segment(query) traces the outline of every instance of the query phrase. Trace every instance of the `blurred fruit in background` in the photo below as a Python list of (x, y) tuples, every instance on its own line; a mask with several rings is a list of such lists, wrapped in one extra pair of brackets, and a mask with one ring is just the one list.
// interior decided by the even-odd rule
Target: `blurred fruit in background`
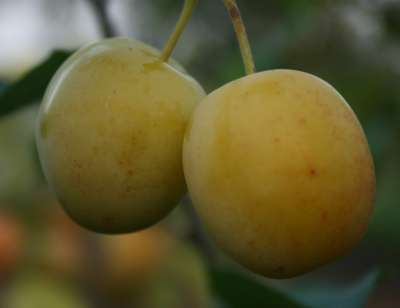
[[(14, 308), (81, 307), (98, 307), (99, 301), (106, 307), (127, 307), (150, 308), (209, 307), (210, 293), (204, 260), (195, 248), (185, 243), (164, 223), (136, 233), (114, 236), (100, 235), (87, 231), (74, 223), (62, 210), (60, 205), (47, 193), (43, 192), (40, 197), (41, 205), (37, 216), (29, 216), (29, 222), (24, 218), (2, 213), (0, 217), (0, 277), (7, 278), (7, 284), (0, 296), (0, 307)], [(178, 210), (173, 216), (181, 214)], [(57, 297), (60, 302), (55, 305)], [(176, 221), (172, 216), (169, 220)], [(178, 217), (179, 222), (183, 217)]]
[(23, 252), (23, 246), (24, 238), (23, 230), (21, 224), (17, 219), (17, 218), (9, 214), (4, 213), (0, 213), (0, 285), (3, 279), (7, 278), (7, 276), (14, 272), (17, 266), (21, 259)]
[(85, 253), (85, 239), (86, 233), (69, 218), (62, 210), (60, 206), (57, 202), (53, 202), (48, 210), (47, 217), (44, 217), (43, 229), (38, 240), (40, 247), (38, 254), (38, 265), (46, 271), (59, 275), (66, 278), (78, 278), (83, 274)]
[(153, 278), (154, 274), (158, 272), (162, 266), (170, 256), (177, 244), (176, 241), (168, 231), (161, 227), (155, 227), (131, 234), (112, 236), (98, 236), (100, 250), (103, 256), (105, 276), (104, 283), (115, 290), (120, 290), (122, 286), (137, 283), (135, 284), (146, 285), (149, 279)]
[(8, 292), (4, 297), (4, 307), (11, 308), (90, 308), (78, 291), (70, 284), (62, 282), (40, 272), (31, 272), (20, 275), (12, 284)]
[(176, 235), (163, 224), (136, 233), (114, 236), (95, 235), (99, 257), (102, 273), (93, 275), (91, 285), (96, 285), (100, 293), (107, 297), (110, 302), (117, 303), (122, 306), (127, 305), (134, 307), (154, 308), (159, 307), (208, 307), (206, 304), (210, 295), (208, 287), (205, 264), (198, 252), (190, 245), (184, 244), (176, 238)]

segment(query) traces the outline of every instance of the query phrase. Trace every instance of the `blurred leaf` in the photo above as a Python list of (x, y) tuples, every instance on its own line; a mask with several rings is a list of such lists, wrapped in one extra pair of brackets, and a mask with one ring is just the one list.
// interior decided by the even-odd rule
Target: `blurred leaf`
[(32, 197), (33, 192), (37, 189), (39, 183), (40, 177), (37, 161), (33, 155), (34, 131), (37, 109), (35, 105), (27, 108), (22, 108), (11, 115), (0, 118), (0, 198), (1, 206), (8, 204), (13, 207), (17, 205), (26, 209), (31, 207)]
[(21, 78), (0, 91), (0, 116), (4, 115), (34, 102), (38, 102), (42, 97), (49, 82), (56, 71), (59, 67), (72, 53), (71, 51), (60, 50), (56, 50), (44, 61), (30, 71)]
[(400, 35), (400, 4), (398, 3), (392, 2), (394, 3), (388, 3), (384, 9), (383, 14), (383, 18), (384, 24), (389, 34), (394, 35), (392, 36), (399, 37)]
[(365, 307), (369, 296), (376, 285), (379, 275), (379, 271), (372, 271), (355, 283), (349, 285), (347, 284), (335, 285), (330, 282), (314, 281), (314, 283), (305, 283), (300, 279), (297, 288), (287, 291), (291, 294), (298, 300), (308, 305), (308, 307), (315, 308), (334, 308), (338, 307), (345, 308), (358, 308)]
[(320, 6), (322, 6), (328, 1), (318, 1), (312, 0), (314, 1), (306, 0), (280, 0), (279, 4), (285, 13), (285, 14), (295, 16), (301, 16), (303, 17), (311, 13), (315, 9)]
[(158, 12), (164, 16), (169, 14), (174, 13), (182, 7), (182, 1), (178, 0), (159, 0), (154, 4), (154, 8), (160, 11)]
[(0, 94), (1, 92), (6, 86), (7, 85), (5, 81), (1, 80), (0, 81)]
[(377, 184), (376, 205), (374, 211), (373, 218), (368, 231), (368, 239), (372, 241), (373, 246), (379, 249), (379, 254), (382, 255), (385, 253), (394, 257), (400, 253), (400, 240), (399, 236), (400, 230), (400, 209), (399, 205), (400, 171), (400, 157), (395, 149), (389, 149), (388, 154), (381, 158), (381, 162), (382, 166), (378, 175)]
[(229, 308), (258, 307), (272, 307), (277, 308), (281, 307), (288, 308), (303, 308), (307, 307), (282, 292), (267, 286), (245, 275), (235, 271), (218, 269), (211, 271), (212, 286), (216, 295), (222, 302), (222, 306)]

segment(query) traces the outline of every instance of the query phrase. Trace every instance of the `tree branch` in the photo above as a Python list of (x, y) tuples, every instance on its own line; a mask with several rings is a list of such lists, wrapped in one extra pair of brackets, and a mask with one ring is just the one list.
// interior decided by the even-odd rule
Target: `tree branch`
[(100, 26), (102, 34), (105, 37), (111, 37), (116, 36), (116, 32), (114, 26), (113, 26), (108, 14), (107, 10), (108, 0), (87, 0), (88, 2), (92, 7), (95, 13), (96, 17), (98, 21), (98, 25)]

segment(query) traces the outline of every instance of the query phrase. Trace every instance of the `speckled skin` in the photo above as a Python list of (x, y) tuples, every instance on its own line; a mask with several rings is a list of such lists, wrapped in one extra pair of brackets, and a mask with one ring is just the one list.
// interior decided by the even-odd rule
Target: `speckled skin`
[(175, 206), (185, 189), (182, 166), (182, 141), (188, 119), (194, 107), (205, 95), (199, 84), (189, 76), (158, 60), (158, 51), (142, 43), (124, 38), (114, 38), (95, 43), (75, 53), (57, 72), (48, 88), (39, 114), (37, 130), (37, 142), (40, 158), (48, 183), (61, 202), (67, 213), (82, 226), (98, 232), (111, 233), (125, 233), (145, 228), (159, 221)]
[(272, 70), (251, 75), (232, 82), (213, 92), (197, 107), (185, 136), (184, 147), (184, 169), (188, 187), (196, 209), (219, 246), (242, 265), (266, 277), (285, 278), (301, 274), (347, 253), (360, 239), (366, 230), (373, 206), (375, 187), (374, 166), (368, 145), (362, 129), (354, 113), (337, 91), (319, 78), (302, 72), (289, 70)]

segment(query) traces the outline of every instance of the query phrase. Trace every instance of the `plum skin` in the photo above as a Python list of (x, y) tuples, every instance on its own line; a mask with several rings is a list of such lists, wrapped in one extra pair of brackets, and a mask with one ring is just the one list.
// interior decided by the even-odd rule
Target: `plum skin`
[(193, 114), (185, 136), (183, 157), (185, 178), (195, 207), (210, 234), (224, 251), (243, 266), (266, 277), (277, 278), (287, 278), (302, 274), (327, 263), (349, 252), (365, 233), (372, 210), (375, 191), (375, 178), (373, 161), (363, 130), (351, 108), (334, 88), (319, 78), (303, 72), (291, 70), (271, 70), (250, 75), (230, 83), (216, 90), (200, 103)]
[(82, 226), (94, 231), (104, 233), (125, 233), (143, 229), (159, 221), (177, 204), (185, 189), (182, 165), (182, 144), (185, 128), (193, 108), (206, 94), (194, 79), (170, 65), (160, 61), (158, 51), (140, 42), (125, 38), (113, 38), (94, 43), (78, 51), (64, 63), (53, 78), (47, 90), (39, 113), (36, 136), (39, 155), (45, 175), (51, 189), (55, 194), (68, 214)]

